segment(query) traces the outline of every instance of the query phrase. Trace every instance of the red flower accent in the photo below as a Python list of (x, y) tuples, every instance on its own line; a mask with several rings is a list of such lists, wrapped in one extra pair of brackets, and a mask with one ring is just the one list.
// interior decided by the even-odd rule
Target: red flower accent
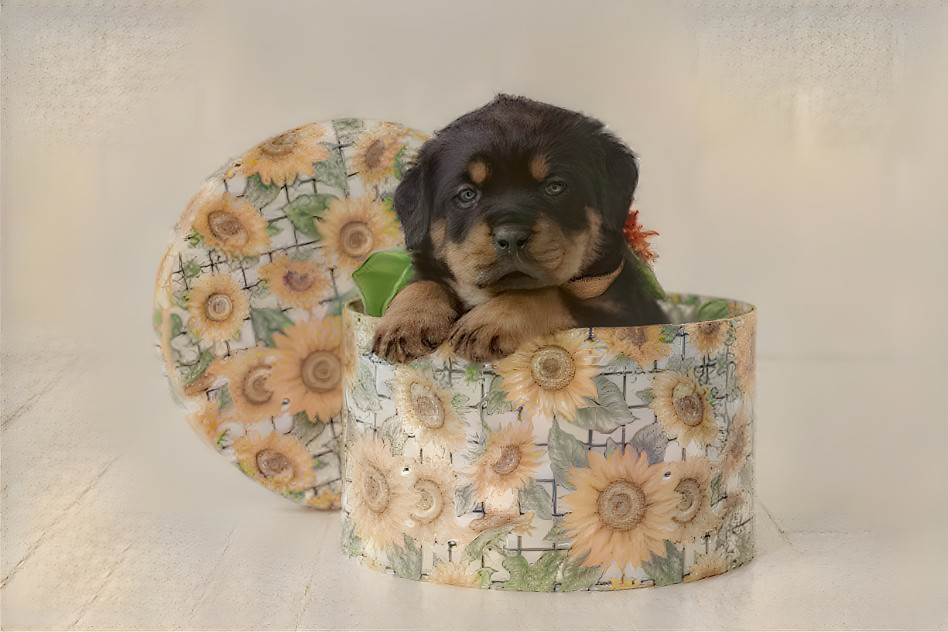
[(656, 231), (648, 230), (644, 230), (638, 220), (639, 210), (630, 210), (629, 214), (623, 227), (623, 235), (634, 253), (648, 264), (651, 265), (654, 260), (658, 258), (658, 254), (651, 249), (649, 238), (660, 235)]

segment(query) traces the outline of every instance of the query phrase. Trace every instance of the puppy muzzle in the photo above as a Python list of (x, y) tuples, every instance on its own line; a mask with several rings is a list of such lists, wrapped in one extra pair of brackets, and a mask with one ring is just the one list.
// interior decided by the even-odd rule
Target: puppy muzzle
[(529, 240), (532, 235), (532, 227), (521, 224), (504, 224), (493, 229), (493, 240), (497, 253), (498, 258), (515, 257), (519, 257), (524, 254)]

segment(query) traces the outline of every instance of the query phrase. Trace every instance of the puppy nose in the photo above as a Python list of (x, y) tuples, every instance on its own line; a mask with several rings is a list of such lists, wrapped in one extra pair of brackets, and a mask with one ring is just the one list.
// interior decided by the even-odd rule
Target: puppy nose
[(531, 235), (531, 228), (519, 225), (505, 224), (494, 229), (493, 237), (495, 246), (500, 253), (515, 253), (524, 249)]

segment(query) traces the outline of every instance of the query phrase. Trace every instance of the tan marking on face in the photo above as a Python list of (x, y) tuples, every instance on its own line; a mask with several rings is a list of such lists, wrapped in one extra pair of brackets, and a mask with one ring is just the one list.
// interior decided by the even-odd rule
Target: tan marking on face
[(528, 245), (527, 253), (546, 271), (550, 279), (557, 285), (561, 285), (578, 276), (584, 269), (598, 258), (597, 246), (601, 228), (600, 215), (590, 208), (586, 208), (588, 227), (576, 233), (566, 234), (557, 223), (545, 217), (541, 217), (534, 226), (534, 233)]
[(531, 258), (544, 270), (551, 279), (557, 279), (556, 273), (572, 248), (560, 226), (548, 218), (541, 216), (534, 225), (531, 237), (527, 244), (526, 253)]
[(580, 265), (580, 269), (577, 274), (593, 263), (601, 256), (600, 245), (602, 233), (602, 218), (600, 213), (591, 207), (585, 207), (588, 228), (585, 232), (586, 240), (582, 250), (585, 256)]
[(491, 268), (496, 262), (496, 252), (490, 228), (485, 221), (479, 221), (470, 230), (466, 238), (460, 243), (448, 242), (445, 238), (445, 229), (443, 221), (437, 227), (440, 231), (441, 248), (435, 252), (443, 260), (454, 275), (456, 280), (452, 287), (458, 295), (468, 306), (478, 304), (492, 295), (477, 286), (477, 279)]
[(442, 253), (446, 237), (446, 221), (439, 219), (432, 223), (429, 231), (429, 235), (432, 241), (434, 254), (439, 257)]
[(529, 169), (532, 176), (537, 182), (542, 182), (549, 174), (549, 165), (546, 156), (542, 155), (536, 155), (529, 161)]
[(468, 166), (468, 172), (471, 179), (474, 184), (481, 185), (490, 177), (490, 166), (482, 160), (476, 159), (470, 162)]

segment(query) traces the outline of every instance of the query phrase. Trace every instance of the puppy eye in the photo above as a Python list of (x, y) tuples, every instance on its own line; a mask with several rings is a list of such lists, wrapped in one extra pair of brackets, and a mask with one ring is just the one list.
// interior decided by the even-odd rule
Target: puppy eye
[(566, 191), (567, 187), (566, 183), (558, 180), (554, 180), (546, 184), (544, 190), (546, 194), (552, 196), (556, 196), (560, 195)]
[(457, 205), (463, 208), (468, 208), (475, 203), (479, 196), (478, 191), (472, 187), (467, 186), (462, 188), (455, 197), (455, 201)]

